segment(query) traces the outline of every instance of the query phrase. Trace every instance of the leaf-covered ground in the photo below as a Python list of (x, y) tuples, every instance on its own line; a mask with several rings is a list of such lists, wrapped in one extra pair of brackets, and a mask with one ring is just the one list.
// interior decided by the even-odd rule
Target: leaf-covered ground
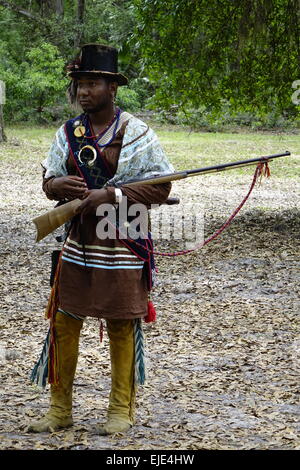
[[(29, 373), (40, 352), (48, 326), (43, 317), (49, 291), (48, 283), (51, 251), (57, 244), (51, 235), (37, 245), (31, 219), (54, 205), (43, 196), (40, 185), (40, 161), (50, 142), (50, 132), (39, 131), (32, 137), (20, 131), (9, 135), (9, 142), (1, 147), (1, 233), (0, 363), (1, 377), (0, 400), (0, 449), (284, 449), (300, 449), (299, 426), (299, 376), (300, 354), (299, 311), (300, 182), (290, 174), (278, 173), (255, 188), (251, 198), (231, 225), (220, 237), (204, 248), (189, 255), (170, 258), (157, 257), (158, 279), (153, 297), (158, 313), (157, 323), (144, 326), (147, 341), (148, 383), (137, 392), (137, 424), (127, 434), (107, 437), (96, 436), (92, 429), (95, 424), (105, 419), (110, 379), (107, 334), (101, 347), (99, 343), (99, 325), (96, 319), (88, 319), (82, 332), (74, 395), (74, 427), (65, 431), (38, 435), (26, 433), (26, 425), (48, 409), (48, 391), (42, 392), (28, 382)], [(243, 198), (251, 182), (254, 167), (234, 173), (230, 172), (187, 180), (173, 185), (173, 195), (180, 196), (181, 204), (173, 209), (179, 214), (192, 203), (201, 205), (204, 218), (204, 236), (208, 236), (221, 225)], [(160, 240), (155, 245), (162, 251), (173, 251), (184, 247), (184, 240)], [(238, 143), (239, 136), (224, 136), (220, 146), (229, 146), (230, 139)], [(169, 152), (172, 138), (170, 133), (162, 137)], [(252, 154), (254, 146), (251, 134), (248, 139)], [(266, 136), (267, 140), (277, 147), (271, 136)], [(179, 163), (172, 148), (174, 164)], [(292, 158), (296, 169), (296, 154)]]

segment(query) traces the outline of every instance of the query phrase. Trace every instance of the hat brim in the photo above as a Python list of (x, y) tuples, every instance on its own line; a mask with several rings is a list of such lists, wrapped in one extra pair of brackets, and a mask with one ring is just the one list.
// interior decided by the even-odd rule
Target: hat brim
[(105, 77), (109, 78), (113, 81), (116, 81), (120, 86), (127, 85), (128, 83), (128, 79), (122, 74), (103, 71), (99, 71), (95, 70), (96, 71), (72, 71), (67, 74), (71, 78), (79, 79), (85, 76), (95, 77)]

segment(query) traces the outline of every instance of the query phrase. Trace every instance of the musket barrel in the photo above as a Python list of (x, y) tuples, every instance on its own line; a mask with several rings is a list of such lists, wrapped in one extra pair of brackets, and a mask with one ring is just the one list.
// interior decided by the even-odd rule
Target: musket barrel
[(291, 155), (289, 154), (291, 153), (287, 151), (283, 153), (270, 155), (252, 159), (234, 162), (226, 163), (218, 165), (206, 167), (198, 169), (192, 170), (187, 170), (187, 175), (190, 176), (211, 172), (218, 171), (226, 170), (226, 169), (244, 166), (252, 165), (256, 163), (272, 160), (276, 158), (282, 157)]
[(188, 172), (186, 171), (182, 171), (184, 172), (172, 173), (160, 176), (151, 177), (147, 178), (134, 180), (130, 180), (127, 182), (122, 183), (119, 187), (126, 186), (142, 185), (147, 184), (160, 184), (172, 181), (179, 180), (186, 178), (188, 176)]
[(189, 177), (204, 174), (228, 170), (228, 169), (240, 167), (253, 165), (258, 163), (272, 160), (276, 158), (290, 155), (290, 152), (287, 151), (283, 153), (270, 155), (252, 159), (234, 162), (226, 163), (218, 165), (206, 167), (174, 173), (169, 174), (141, 179), (136, 179), (130, 180), (119, 185), (119, 187), (125, 186), (131, 186), (145, 184), (160, 184), (164, 183), (183, 179)]

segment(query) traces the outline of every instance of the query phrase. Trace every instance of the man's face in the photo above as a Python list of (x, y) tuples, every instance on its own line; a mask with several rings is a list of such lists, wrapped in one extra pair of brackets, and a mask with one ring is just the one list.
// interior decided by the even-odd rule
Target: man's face
[(84, 112), (90, 113), (94, 113), (100, 111), (107, 108), (111, 103), (116, 92), (116, 83), (108, 83), (102, 78), (94, 78), (86, 77), (78, 80), (77, 95), (77, 99), (82, 108)]

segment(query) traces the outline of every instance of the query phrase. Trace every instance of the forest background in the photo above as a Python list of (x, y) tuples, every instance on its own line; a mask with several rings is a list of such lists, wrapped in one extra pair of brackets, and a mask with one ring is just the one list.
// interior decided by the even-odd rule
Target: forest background
[(118, 98), (120, 107), (132, 112), (149, 112), (157, 120), (174, 124), (187, 125), (194, 129), (219, 130), (229, 125), (247, 126), (251, 129), (299, 127), (300, 61), (300, 0), (152, 0), (0, 0), (0, 78), (2, 82), (2, 96), (7, 95), (3, 111), (5, 123), (29, 122), (47, 124), (62, 122), (73, 114), (66, 97), (67, 80), (65, 67), (79, 52), (80, 45), (93, 42), (113, 45), (119, 49), (119, 70), (129, 77), (129, 86), (120, 88)]

